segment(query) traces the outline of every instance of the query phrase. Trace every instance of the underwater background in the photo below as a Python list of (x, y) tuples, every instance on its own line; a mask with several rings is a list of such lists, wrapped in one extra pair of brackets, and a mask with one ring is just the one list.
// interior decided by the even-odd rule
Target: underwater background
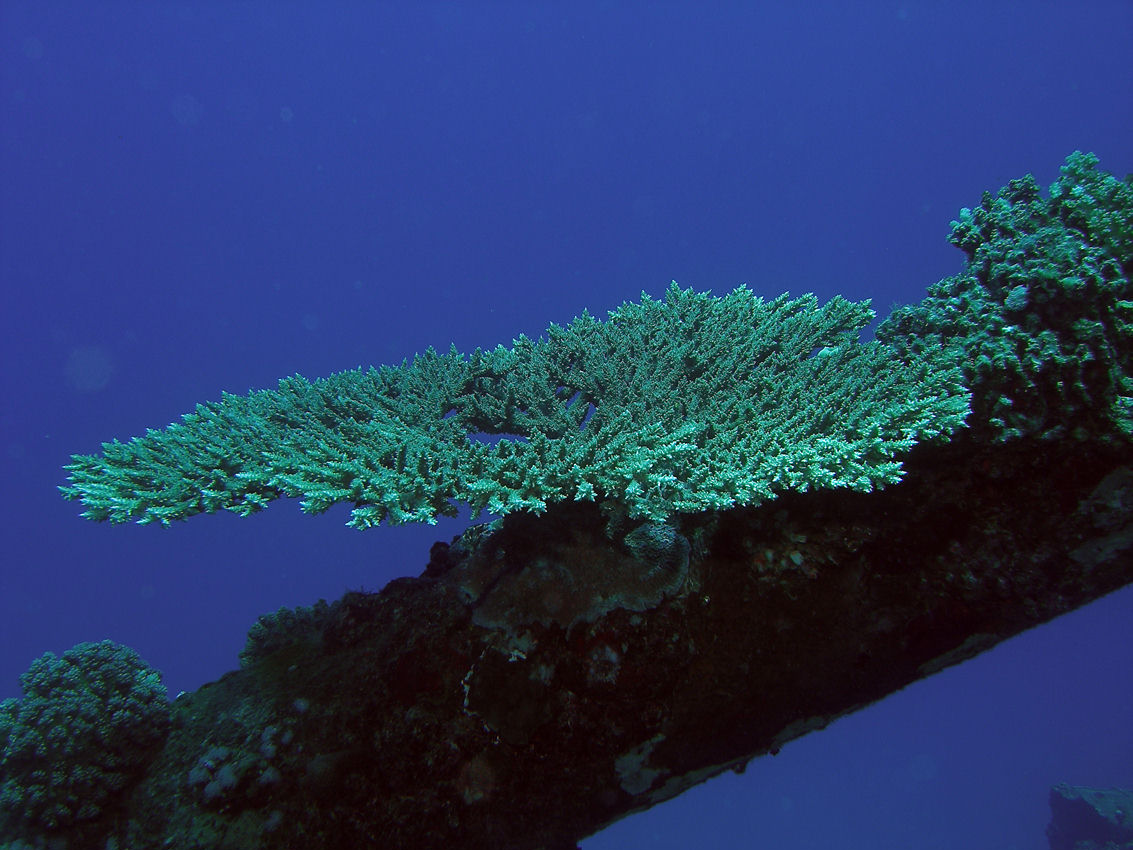
[[(245, 520), (223, 514), (164, 529), (88, 524), (56, 491), (69, 456), (173, 422), (199, 402), (266, 387), (295, 372), (313, 378), (360, 365), (397, 362), (429, 347), (493, 347), (589, 310), (599, 316), (644, 292), (660, 298), (671, 281), (722, 295), (744, 282), (757, 293), (871, 298), (881, 316), (961, 267), (964, 255), (945, 240), (958, 210), (1028, 171), (1046, 186), (1071, 150), (1092, 150), (1113, 174), (1133, 172), (1133, 2), (765, 3), (5, 3), (0, 9), (0, 394), (0, 699), (20, 695), (18, 677), (39, 654), (106, 637), (132, 646), (163, 673), (171, 697), (234, 670), (246, 631), (261, 613), (420, 573), (432, 543), (459, 534), (465, 520), (358, 532), (344, 527), (346, 506), (312, 518), (283, 503)], [(650, 812), (626, 820), (583, 842), (583, 848), (1016, 848), (1044, 847), (1051, 784), (1133, 785), (1133, 588), (1128, 588), (929, 679)]]

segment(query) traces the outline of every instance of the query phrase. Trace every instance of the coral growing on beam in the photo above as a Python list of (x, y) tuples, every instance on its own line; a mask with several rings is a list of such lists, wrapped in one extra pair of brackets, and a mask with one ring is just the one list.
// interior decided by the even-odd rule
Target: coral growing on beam
[(602, 322), (585, 313), (567, 326), (552, 325), (544, 338), (470, 354), (428, 352), (398, 366), (345, 372), (312, 382), (298, 376), (282, 380), (278, 388), (201, 405), (181, 422), (126, 442), (104, 443), (102, 456), (74, 455), (64, 496), (83, 501), (87, 519), (164, 523), (222, 509), (249, 515), (279, 496), (300, 497), (304, 511), (318, 514), (337, 502), (352, 502), (354, 527), (433, 520), (468, 502), (475, 512), (543, 511), (554, 502), (598, 501), (618, 515), (661, 521), (674, 514), (755, 505), (781, 492), (825, 488), (871, 489), (900, 479), (899, 456), (917, 442), (955, 431), (968, 413), (968, 397), (955, 364), (921, 353), (902, 355), (892, 346), (857, 339), (874, 314), (867, 305), (836, 297), (821, 305), (813, 295), (766, 301), (743, 287), (718, 298), (672, 284), (664, 300), (625, 304)]

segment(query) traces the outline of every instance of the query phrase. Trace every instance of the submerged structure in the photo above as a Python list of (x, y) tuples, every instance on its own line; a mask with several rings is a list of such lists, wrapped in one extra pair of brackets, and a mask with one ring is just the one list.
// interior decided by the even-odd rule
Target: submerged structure
[(73, 459), (63, 496), (81, 501), (88, 519), (166, 523), (220, 508), (250, 514), (280, 496), (301, 496), (307, 512), (350, 501), (353, 526), (429, 520), (463, 502), (501, 516), (433, 549), (423, 574), (332, 602), (265, 615), (251, 628), (238, 670), (166, 706), (153, 700), (154, 672), (123, 646), (90, 643), (38, 661), (24, 678), (25, 698), (0, 704), (0, 836), (72, 847), (190, 848), (407, 846), (561, 850), (631, 812), (643, 810), (905, 686), (1133, 580), (1133, 185), (1100, 171), (1092, 155), (1072, 154), (1047, 196), (1026, 176), (960, 214), (950, 239), (968, 255), (967, 268), (884, 321), (872, 342), (859, 341), (869, 305), (782, 296), (766, 303), (743, 288), (718, 299), (681, 289), (550, 330), (544, 338), (469, 356), (430, 352), (400, 366), (282, 382), (279, 388), (201, 406), (177, 425)]

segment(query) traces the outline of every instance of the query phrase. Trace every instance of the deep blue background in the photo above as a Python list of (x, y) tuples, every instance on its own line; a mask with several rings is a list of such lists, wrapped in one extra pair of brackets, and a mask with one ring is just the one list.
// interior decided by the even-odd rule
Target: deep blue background
[[(871, 297), (881, 313), (962, 265), (945, 238), (956, 211), (1030, 170), (1046, 185), (1072, 149), (1092, 149), (1114, 173), (1133, 171), (1133, 2), (605, 3), (4, 3), (0, 10), (0, 283), (2, 287), (0, 697), (19, 695), (17, 677), (37, 654), (107, 637), (132, 645), (164, 673), (173, 695), (233, 669), (246, 630), (259, 613), (420, 572), (431, 542), (459, 533), (460, 523), (356, 532), (343, 527), (344, 509), (314, 519), (283, 503), (252, 519), (210, 516), (168, 530), (88, 524), (54, 491), (69, 455), (164, 425), (224, 390), (241, 393), (299, 371), (310, 378), (362, 364), (398, 361), (429, 346), (487, 347), (648, 293), (659, 297), (670, 280), (722, 293), (745, 281), (756, 292)], [(1041, 848), (1051, 783), (1133, 784), (1133, 589), (1127, 589), (786, 747), (781, 754), (607, 830), (586, 848)]]

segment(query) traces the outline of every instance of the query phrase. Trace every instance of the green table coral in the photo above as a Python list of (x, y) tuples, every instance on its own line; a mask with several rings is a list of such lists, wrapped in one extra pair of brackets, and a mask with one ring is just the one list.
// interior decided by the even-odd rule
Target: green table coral
[(89, 519), (164, 523), (222, 509), (249, 515), (280, 496), (300, 497), (304, 511), (318, 513), (339, 502), (351, 503), (353, 527), (422, 521), (456, 513), (458, 503), (469, 503), (474, 512), (542, 511), (554, 502), (597, 499), (614, 514), (658, 522), (674, 514), (758, 504), (782, 491), (820, 487), (866, 490), (900, 479), (900, 456), (917, 442), (954, 432), (968, 414), (968, 395), (955, 365), (937, 356), (858, 339), (873, 314), (868, 305), (836, 297), (821, 305), (813, 295), (766, 301), (743, 287), (719, 298), (671, 285), (664, 299), (625, 304), (602, 322), (587, 313), (535, 341), (521, 336), (511, 347), (471, 353), (429, 351), (399, 366), (350, 371), (312, 382), (298, 376), (282, 380), (278, 388), (201, 405), (181, 422), (125, 442), (106, 442), (101, 456), (77, 455), (68, 467), (71, 485), (61, 488), (65, 497), (83, 501)]

